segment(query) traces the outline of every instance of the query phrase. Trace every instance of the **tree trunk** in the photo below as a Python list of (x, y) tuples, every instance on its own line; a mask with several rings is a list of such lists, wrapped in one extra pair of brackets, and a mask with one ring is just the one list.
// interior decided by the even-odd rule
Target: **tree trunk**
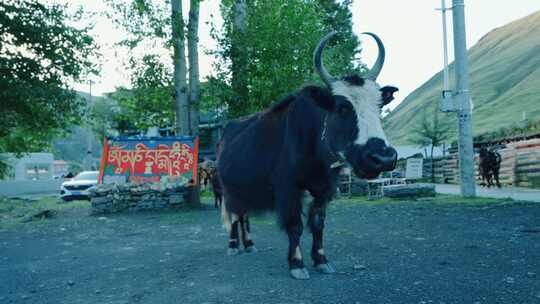
[[(190, 0), (190, 6), (188, 28), (188, 47), (189, 69), (189, 84), (190, 88), (189, 101), (190, 134), (194, 136), (199, 136), (199, 107), (200, 91), (199, 72), (198, 49), (198, 38), (199, 16), (199, 4), (200, 0)], [(200, 186), (197, 182), (193, 190), (189, 203), (193, 205), (200, 205)]]
[(231, 104), (231, 112), (238, 116), (242, 116), (248, 114), (249, 108), (247, 107), (248, 103), (248, 91), (246, 78), (247, 56), (246, 52), (241, 43), (242, 37), (245, 33), (246, 29), (247, 7), (245, 0), (236, 0), (234, 6), (234, 17), (232, 41), (231, 51), (232, 71), (232, 86), (234, 93), (235, 91), (236, 99)]
[(189, 69), (189, 81), (190, 93), (189, 97), (190, 119), (190, 134), (194, 136), (199, 136), (199, 111), (200, 91), (199, 70), (198, 47), (199, 8), (200, 0), (191, 0), (190, 7), (188, 27), (188, 47)]
[(433, 151), (434, 153), (434, 146), (432, 143), (431, 148), (430, 154), (431, 158), (431, 169), (432, 183), (435, 183), (434, 166)]
[(175, 129), (177, 136), (188, 135), (189, 133), (189, 110), (187, 90), (186, 75), (185, 42), (184, 44), (184, 25), (181, 0), (171, 0), (172, 10), (171, 22), (172, 28), (172, 38), (174, 54), (173, 53), (174, 73), (174, 96), (176, 120)]

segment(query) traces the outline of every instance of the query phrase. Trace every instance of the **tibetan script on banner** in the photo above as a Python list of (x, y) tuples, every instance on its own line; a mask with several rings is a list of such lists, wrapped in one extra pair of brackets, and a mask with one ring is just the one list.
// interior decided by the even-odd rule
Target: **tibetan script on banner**
[(198, 142), (196, 138), (191, 137), (135, 138), (119, 138), (110, 139), (105, 142), (100, 171), (100, 183), (125, 182), (145, 182), (150, 181), (154, 182), (161, 181), (165, 179), (175, 178), (183, 180), (187, 183), (196, 181), (197, 172)]

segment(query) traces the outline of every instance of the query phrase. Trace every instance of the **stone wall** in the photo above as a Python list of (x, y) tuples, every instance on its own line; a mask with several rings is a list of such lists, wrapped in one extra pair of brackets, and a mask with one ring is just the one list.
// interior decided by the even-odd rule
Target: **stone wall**
[(112, 213), (126, 211), (132, 211), (158, 209), (162, 209), (176, 207), (183, 205), (187, 200), (189, 193), (189, 188), (185, 184), (175, 183), (164, 183), (156, 182), (154, 183), (140, 183), (118, 184), (104, 184), (100, 185), (91, 191), (91, 206), (93, 214)]

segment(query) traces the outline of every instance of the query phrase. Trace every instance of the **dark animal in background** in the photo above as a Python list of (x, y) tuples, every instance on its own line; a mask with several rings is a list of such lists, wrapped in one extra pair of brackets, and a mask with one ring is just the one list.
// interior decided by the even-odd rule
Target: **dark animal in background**
[(210, 183), (210, 174), (206, 168), (201, 167), (200, 170), (200, 180), (199, 182), (201, 186), (201, 190), (206, 190), (208, 186)]
[(199, 168), (199, 173), (200, 171), (199, 178), (199, 183), (201, 186), (201, 190), (206, 190), (208, 187), (210, 183), (211, 177), (211, 170), (216, 166), (214, 162), (208, 159), (205, 159), (200, 163)]
[(236, 254), (239, 250), (239, 227), (242, 234), (242, 240), (246, 251), (253, 251), (255, 247), (250, 237), (248, 213), (276, 209), (280, 226), (286, 231), (289, 240), (288, 261), (290, 273), (295, 279), (309, 279), (309, 274), (304, 265), (300, 242), (303, 230), (302, 215), (302, 195), (307, 190), (314, 199), (309, 206), (307, 224), (313, 235), (311, 255), (316, 270), (325, 273), (335, 272), (327, 260), (323, 246), (323, 232), (327, 205), (335, 194), (338, 176), (342, 166), (347, 162), (359, 178), (373, 178), (383, 171), (392, 171), (396, 166), (397, 153), (389, 144), (383, 131), (380, 116), (380, 106), (389, 103), (398, 89), (394, 87), (380, 87), (375, 81), (383, 66), (385, 55), (383, 43), (374, 33), (364, 33), (374, 38), (379, 48), (379, 54), (373, 67), (365, 78), (355, 75), (335, 78), (329, 74), (322, 62), (322, 54), (327, 41), (337, 33), (333, 32), (322, 38), (314, 53), (314, 66), (326, 86), (307, 86), (291, 94), (266, 110), (243, 119), (231, 121), (225, 128), (218, 150), (218, 174), (222, 182), (224, 198), (222, 209), (223, 222), (230, 234), (228, 254)]
[(201, 186), (201, 190), (206, 190), (210, 185), (214, 195), (215, 207), (217, 208), (221, 206), (223, 199), (223, 193), (222, 189), (217, 172), (216, 163), (208, 159), (204, 159), (200, 164), (199, 169), (200, 174), (199, 175), (199, 182)]
[(223, 190), (219, 177), (217, 173), (217, 169), (216, 168), (212, 168), (210, 172), (210, 181), (212, 188), (212, 189), (214, 196), (215, 206), (216, 208), (221, 207), (223, 200)]
[(501, 161), (501, 157), (499, 153), (494, 150), (482, 147), (479, 152), (479, 172), (482, 178), (482, 182), (486, 184), (488, 188), (489, 187), (493, 186), (493, 179), (495, 179), (496, 184), (499, 189), (501, 186), (499, 180), (499, 173)]

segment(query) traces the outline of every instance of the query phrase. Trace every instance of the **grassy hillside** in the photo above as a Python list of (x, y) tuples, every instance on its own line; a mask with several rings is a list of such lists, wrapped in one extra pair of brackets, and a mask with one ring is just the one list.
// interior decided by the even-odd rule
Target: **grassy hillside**
[[(540, 119), (540, 11), (531, 15), (491, 31), (469, 50), (471, 81), (471, 92), (474, 106), (473, 117), (473, 129), (475, 135), (495, 130), (502, 127), (507, 127), (520, 122), (525, 110), (528, 119), (535, 120)], [(442, 88), (442, 71), (411, 93), (390, 115), (385, 118), (385, 125), (389, 139), (395, 144), (409, 144), (413, 130), (419, 127), (424, 109), (431, 108), (438, 105)], [(440, 114), (440, 119), (457, 123), (456, 113)], [(450, 67), (451, 83), (455, 83), (453, 63)]]

